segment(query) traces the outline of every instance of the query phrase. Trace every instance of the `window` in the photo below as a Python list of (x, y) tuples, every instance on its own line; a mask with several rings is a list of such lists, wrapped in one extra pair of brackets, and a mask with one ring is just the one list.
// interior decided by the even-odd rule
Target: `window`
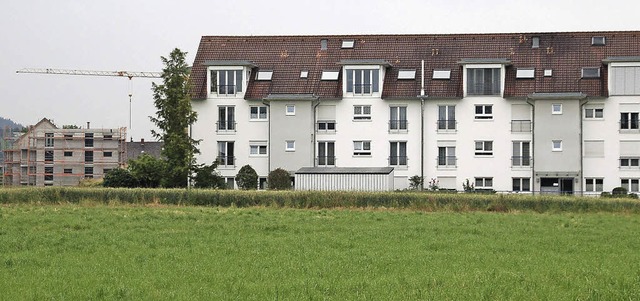
[(52, 163), (54, 158), (54, 151), (52, 150), (46, 150), (45, 153), (45, 162), (47, 162)]
[(44, 180), (47, 181), (53, 181), (53, 166), (45, 166), (44, 171)]
[(54, 147), (54, 134), (52, 133), (45, 133), (45, 147)]
[(585, 68), (582, 68), (581, 75), (582, 78), (599, 78), (600, 76), (600, 68), (594, 67), (589, 67)]
[(475, 180), (475, 187), (476, 189), (491, 188), (493, 187), (493, 178), (491, 177), (476, 177)]
[(354, 120), (371, 120), (371, 106), (369, 105), (358, 105), (354, 106)]
[(267, 107), (265, 106), (251, 106), (250, 109), (250, 120), (267, 120)]
[(321, 50), (327, 50), (328, 46), (328, 40), (326, 39), (321, 39)]
[(403, 106), (391, 106), (390, 109), (390, 113), (389, 130), (407, 130), (407, 107)]
[(72, 169), (70, 168), (66, 169), (68, 168), (66, 168), (63, 170), (64, 174), (72, 174)]
[(585, 119), (602, 119), (603, 117), (603, 108), (592, 108), (586, 107), (584, 113)]
[(493, 119), (492, 110), (492, 105), (475, 105), (475, 119), (481, 119), (479, 120), (489, 119)]
[(530, 141), (512, 141), (512, 166), (518, 167), (519, 166), (531, 166), (530, 147)]
[(451, 105), (439, 105), (438, 108), (439, 115), (438, 118), (438, 130), (455, 130), (456, 128), (455, 110), (455, 106)]
[(286, 105), (285, 107), (285, 111), (286, 115), (293, 116), (291, 115), (295, 115), (295, 105)]
[(362, 95), (366, 95), (379, 92), (379, 69), (346, 69), (346, 92), (356, 94)]
[(266, 190), (268, 188), (267, 183), (267, 178), (265, 177), (259, 177), (258, 189), (261, 190)]
[(562, 114), (562, 104), (552, 104), (552, 114)]
[(241, 93), (243, 89), (243, 70), (240, 69), (236, 70), (210, 70), (210, 92), (215, 93), (219, 95), (234, 95), (237, 93)]
[(533, 37), (531, 38), (532, 42), (532, 48), (539, 48), (540, 46), (540, 38), (538, 37)]
[(467, 71), (467, 95), (500, 95), (501, 89), (501, 72), (500, 68), (468, 68)]
[(493, 154), (493, 141), (475, 141), (475, 155), (478, 156), (492, 156)]
[(355, 141), (353, 142), (354, 146), (354, 150), (353, 155), (356, 156), (371, 156), (371, 142), (369, 141)]
[(547, 77), (552, 77), (553, 72), (552, 69), (545, 69), (544, 72), (544, 76)]
[(236, 129), (235, 116), (235, 107), (231, 106), (219, 106), (218, 109), (219, 113), (217, 125), (217, 131), (232, 131)]
[(110, 135), (104, 135), (103, 138), (105, 140), (112, 140), (113, 136), (109, 134)]
[(234, 189), (235, 187), (235, 178), (233, 177), (229, 177), (225, 178), (227, 189)]
[(552, 151), (562, 151), (562, 140), (552, 140)]
[(103, 157), (112, 157), (112, 152), (108, 151), (109, 152), (104, 152), (103, 155)]
[(604, 46), (606, 41), (605, 37), (603, 36), (595, 36), (597, 37), (592, 37), (592, 40), (591, 45), (596, 46)]
[(435, 69), (433, 72), (432, 79), (442, 79), (446, 80), (450, 79), (451, 75), (451, 70), (442, 70)]
[(338, 80), (339, 75), (339, 71), (323, 71), (321, 76), (321, 80)]
[(629, 192), (640, 192), (639, 186), (640, 179), (634, 178), (624, 178), (622, 179), (621, 180), (621, 187), (625, 188)]
[(392, 166), (406, 166), (408, 161), (407, 154), (407, 142), (390, 142), (390, 151), (389, 164)]
[(415, 69), (405, 70), (401, 69), (398, 73), (398, 79), (415, 79), (416, 70)]
[(95, 160), (93, 160), (94, 156), (93, 158), (94, 152), (92, 151), (85, 151), (85, 163), (91, 163)]
[(94, 138), (93, 140), (94, 134), (92, 133), (85, 133), (85, 147), (93, 147), (94, 145)]
[(530, 182), (530, 178), (512, 178), (512, 191), (517, 192), (527, 192), (531, 191)]
[(345, 49), (350, 48), (354, 48), (355, 41), (353, 40), (343, 40), (342, 42), (342, 46), (341, 48)]
[(640, 95), (640, 66), (613, 66), (609, 68), (611, 72), (609, 76), (611, 85), (610, 90), (611, 95)]
[(301, 78), (308, 78), (308, 72), (307, 70), (303, 70), (302, 72), (301, 70), (300, 77)]
[(521, 79), (531, 79), (535, 77), (535, 69), (533, 68), (518, 68), (516, 72), (516, 78)]
[(622, 114), (621, 112), (620, 124), (620, 128), (623, 129), (639, 129), (639, 113), (637, 112), (623, 112)]
[(271, 70), (260, 70), (262, 71), (258, 71), (256, 75), (256, 80), (260, 81), (265, 80), (263, 81), (268, 81), (272, 79), (273, 71)]
[(73, 134), (64, 134), (65, 141), (66, 140), (72, 140), (73, 138)]
[(64, 151), (64, 156), (67, 157), (71, 157), (73, 156), (73, 152), (71, 151)]
[(93, 178), (94, 169), (95, 168), (89, 166), (85, 167), (85, 169), (84, 174), (85, 178)]
[(602, 192), (603, 190), (603, 179), (601, 178), (586, 178), (585, 181), (585, 191), (590, 192)]
[(318, 127), (318, 131), (328, 132), (333, 131), (335, 131), (336, 127), (336, 124), (334, 120), (329, 121), (325, 120), (321, 120), (323, 121), (318, 121), (317, 125)]
[(456, 165), (455, 147), (451, 146), (446, 146), (448, 147), (438, 147), (438, 166), (441, 167), (455, 167)]
[(250, 155), (266, 155), (267, 153), (267, 142), (265, 141), (250, 141)]
[(235, 167), (234, 144), (234, 142), (228, 141), (218, 141), (218, 152), (217, 161), (220, 167), (224, 167), (228, 168), (231, 167)]
[(621, 157), (620, 160), (620, 167), (623, 168), (636, 168), (636, 169), (640, 167), (640, 157)]
[(289, 140), (285, 141), (285, 151), (295, 151), (295, 141), (293, 140)]
[(317, 162), (318, 166), (335, 166), (335, 160), (336, 162), (335, 153), (335, 143), (331, 141), (318, 141), (318, 155)]

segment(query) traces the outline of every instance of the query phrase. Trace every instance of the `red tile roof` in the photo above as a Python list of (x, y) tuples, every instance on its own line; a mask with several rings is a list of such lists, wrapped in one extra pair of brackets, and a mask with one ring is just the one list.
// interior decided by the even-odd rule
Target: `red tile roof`
[[(391, 64), (386, 73), (382, 98), (415, 98), (420, 92), (420, 62), (425, 59), (425, 93), (432, 98), (462, 98), (462, 69), (460, 60), (478, 58), (507, 59), (512, 63), (506, 68), (504, 97), (523, 97), (532, 93), (581, 92), (591, 97), (607, 96), (607, 69), (603, 62), (607, 57), (640, 56), (640, 31), (618, 32), (581, 32), (478, 34), (424, 35), (355, 35), (333, 36), (203, 36), (192, 67), (193, 99), (204, 99), (207, 95), (205, 62), (213, 60), (235, 60), (250, 61), (256, 66), (254, 70), (274, 70), (272, 81), (256, 81), (251, 76), (245, 99), (261, 99), (270, 94), (313, 94), (321, 98), (342, 98), (342, 73), (338, 81), (320, 81), (322, 70), (340, 70), (342, 60), (383, 60)], [(601, 78), (581, 79), (582, 67), (601, 67)], [(515, 79), (516, 68), (536, 68), (535, 79)], [(451, 80), (431, 80), (433, 69), (451, 69)], [(416, 80), (397, 80), (399, 69), (416, 69)], [(595, 36), (604, 36), (607, 43), (603, 46), (591, 46), (591, 38)], [(341, 49), (342, 39), (355, 40), (354, 49)], [(540, 48), (531, 48), (531, 37), (539, 37)], [(543, 69), (553, 69), (553, 77), (543, 77)], [(321, 39), (328, 40), (328, 50), (320, 50)], [(309, 71), (308, 78), (299, 78), (302, 70)]]

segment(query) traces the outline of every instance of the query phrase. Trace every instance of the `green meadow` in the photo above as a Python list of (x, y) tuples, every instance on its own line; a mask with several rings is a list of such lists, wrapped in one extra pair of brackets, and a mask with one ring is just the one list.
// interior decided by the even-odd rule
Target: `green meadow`
[(640, 300), (640, 214), (621, 212), (592, 213), (483, 212), (475, 211), (463, 212), (368, 208), (300, 209), (265, 207), (204, 207), (148, 204), (138, 205), (84, 201), (64, 204), (0, 204), (0, 300)]

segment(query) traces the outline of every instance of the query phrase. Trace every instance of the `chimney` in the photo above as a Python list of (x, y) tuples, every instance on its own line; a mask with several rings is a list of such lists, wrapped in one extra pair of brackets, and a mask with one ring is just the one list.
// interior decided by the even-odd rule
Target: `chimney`
[(87, 127), (85, 128), (90, 129), (90, 122), (87, 122)]

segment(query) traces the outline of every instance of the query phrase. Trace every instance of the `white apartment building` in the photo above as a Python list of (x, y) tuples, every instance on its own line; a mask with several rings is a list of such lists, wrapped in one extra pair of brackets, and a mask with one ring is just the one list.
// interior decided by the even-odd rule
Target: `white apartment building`
[(439, 188), (461, 190), (467, 180), (477, 188), (508, 192), (534, 192), (596, 194), (621, 186), (633, 192), (639, 192), (640, 168), (640, 45), (639, 32), (575, 32), (571, 33), (321, 36), (203, 36), (192, 68), (193, 106), (199, 117), (192, 129), (193, 138), (201, 139), (199, 163), (219, 162), (219, 171), (231, 184), (240, 167), (248, 163), (258, 172), (262, 187), (270, 170), (281, 168), (294, 172), (302, 168), (380, 168), (393, 167), (393, 188), (408, 188), (410, 177), (417, 175), (438, 183)]

